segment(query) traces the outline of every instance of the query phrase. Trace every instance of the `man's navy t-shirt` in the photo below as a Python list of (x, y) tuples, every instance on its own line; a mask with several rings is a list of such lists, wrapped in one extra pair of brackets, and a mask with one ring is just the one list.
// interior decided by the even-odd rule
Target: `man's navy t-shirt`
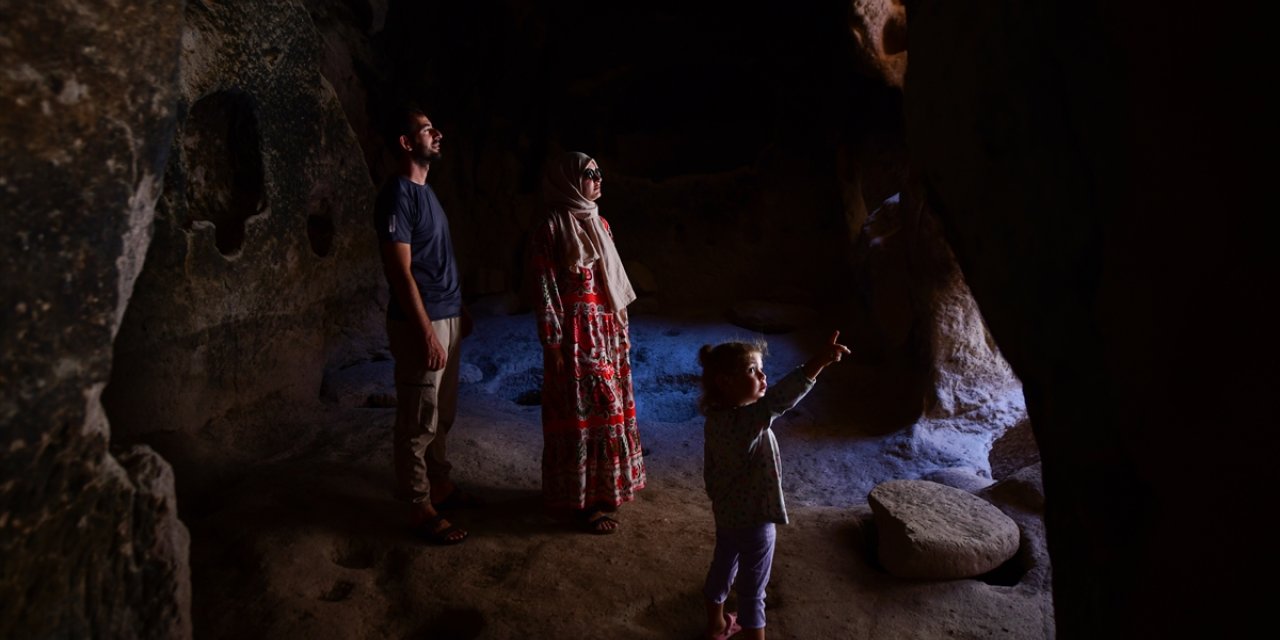
[[(409, 244), (411, 248), (411, 271), (428, 316), (433, 321), (461, 315), (462, 299), (458, 274), (447, 218), (432, 188), (428, 185), (419, 185), (402, 176), (394, 176), (380, 191), (374, 210), (374, 223), (380, 241)], [(388, 317), (404, 321), (408, 319), (392, 288), (388, 309)]]

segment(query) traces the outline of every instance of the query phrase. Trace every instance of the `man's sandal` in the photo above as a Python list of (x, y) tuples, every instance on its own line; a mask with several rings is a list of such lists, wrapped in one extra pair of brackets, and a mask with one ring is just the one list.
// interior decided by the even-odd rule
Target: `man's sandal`
[[(438, 514), (425, 520), (412, 528), (415, 535), (437, 545), (449, 545), (461, 543), (466, 540), (469, 534), (458, 526), (451, 523), (446, 527), (440, 530), (439, 525), (445, 521), (445, 515)], [(453, 535), (458, 532), (463, 533), (459, 538)]]

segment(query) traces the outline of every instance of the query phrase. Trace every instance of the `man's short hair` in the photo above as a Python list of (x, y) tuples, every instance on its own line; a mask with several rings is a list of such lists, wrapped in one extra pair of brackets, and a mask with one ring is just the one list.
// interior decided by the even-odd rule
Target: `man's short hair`
[(423, 109), (414, 103), (406, 103), (392, 110), (385, 129), (385, 142), (393, 152), (400, 152), (399, 140), (401, 136), (411, 137), (416, 133), (418, 117), (428, 117)]

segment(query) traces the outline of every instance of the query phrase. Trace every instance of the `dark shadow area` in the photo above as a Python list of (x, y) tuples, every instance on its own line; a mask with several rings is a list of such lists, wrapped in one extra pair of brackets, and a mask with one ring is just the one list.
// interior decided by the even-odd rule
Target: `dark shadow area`
[(857, 551), (862, 560), (877, 573), (887, 577), (891, 577), (878, 560), (878, 548), (877, 529), (871, 512), (867, 511), (855, 518), (841, 530), (841, 538), (849, 540), (851, 548)]
[(1033, 562), (1033, 558), (1028, 550), (1030, 543), (1025, 532), (1020, 527), (1019, 544), (1019, 549), (1010, 559), (991, 571), (973, 578), (981, 582), (995, 586), (1016, 586), (1029, 571)]
[[(390, 2), (383, 40), (396, 88), (388, 91), (437, 106), (441, 120), (461, 123), (469, 138), (501, 137), (501, 128), (472, 126), (491, 120), (510, 124), (518, 131), (549, 133), (529, 140), (533, 172), (527, 182), (533, 188), (547, 150), (555, 144), (619, 158), (622, 171), (661, 180), (691, 174), (725, 171), (755, 164), (783, 130), (817, 125), (795, 107), (807, 97), (805, 110), (822, 110), (822, 119), (830, 118), (852, 93), (875, 91), (873, 83), (848, 73), (843, 55), (845, 7), (836, 1), (744, 11), (728, 2), (651, 5), (612, 5), (577, 1), (524, 7), (501, 16), (482, 4)], [(425, 42), (427, 48), (404, 46), (403, 42)]]
[(503, 488), (479, 486), (473, 488), (476, 494), (482, 496), (487, 503), (481, 508), (454, 511), (458, 519), (463, 522), (469, 530), (484, 535), (512, 534), (517, 536), (574, 531), (564, 514), (551, 513), (544, 505), (540, 491), (526, 491)]

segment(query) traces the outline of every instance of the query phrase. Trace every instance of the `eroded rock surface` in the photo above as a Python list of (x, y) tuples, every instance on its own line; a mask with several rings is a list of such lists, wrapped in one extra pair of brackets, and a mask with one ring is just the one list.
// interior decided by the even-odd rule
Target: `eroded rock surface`
[(7, 245), (0, 255), (0, 425), (0, 636), (19, 638), (79, 637), (182, 638), (192, 635), (186, 529), (178, 520), (169, 465), (144, 448), (110, 452), (111, 430), (99, 399), (112, 367), (112, 344), (143, 262), (178, 109), (178, 48), (182, 25), (182, 3), (108, 4), (82, 2), (32, 4), (3, 1), (0, 7), (5, 22), (0, 48), (0, 208)]
[(181, 113), (166, 176), (167, 186), (156, 217), (155, 236), (117, 342), (115, 365), (105, 401), (120, 434), (136, 439), (163, 432), (193, 434), (208, 429), (233, 429), (237, 413), (281, 414), (318, 401), (324, 369), (378, 353), (381, 348), (380, 296), (384, 296), (370, 215), (374, 191), (357, 140), (329, 84), (319, 71), (322, 49), (308, 14), (295, 5), (197, 3), (189, 4), (183, 33)]
[(907, 5), (901, 0), (851, 0), (849, 12), (849, 29), (855, 41), (858, 58), (867, 72), (876, 76), (890, 86), (902, 88), (907, 66)]

